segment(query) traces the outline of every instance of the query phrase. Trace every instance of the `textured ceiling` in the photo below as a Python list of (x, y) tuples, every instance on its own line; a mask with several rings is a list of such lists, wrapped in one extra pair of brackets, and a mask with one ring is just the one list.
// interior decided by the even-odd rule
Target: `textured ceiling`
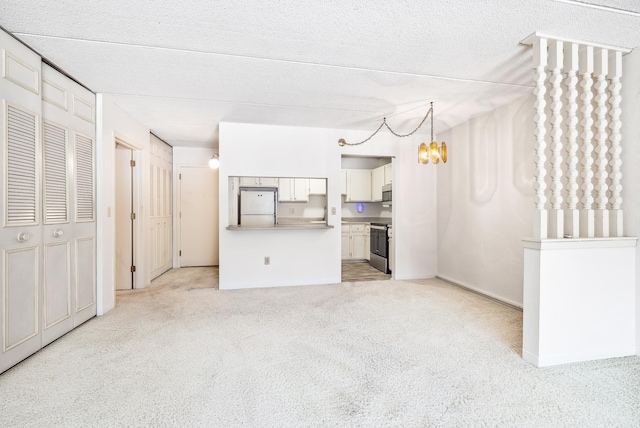
[(629, 0), (534, 0), (512, 1), (499, 0), (399, 1), (376, 0), (346, 1), (339, 0), (223, 1), (111, 0), (107, 2), (22, 0), (4, 0), (0, 10), (0, 24), (93, 91), (108, 94), (124, 109), (171, 145), (216, 147), (219, 121), (374, 130), (384, 116), (399, 131), (410, 131), (426, 113), (429, 101), (435, 101), (435, 128), (439, 132), (532, 91), (531, 49), (518, 43), (533, 32), (629, 48), (640, 46), (640, 2)]

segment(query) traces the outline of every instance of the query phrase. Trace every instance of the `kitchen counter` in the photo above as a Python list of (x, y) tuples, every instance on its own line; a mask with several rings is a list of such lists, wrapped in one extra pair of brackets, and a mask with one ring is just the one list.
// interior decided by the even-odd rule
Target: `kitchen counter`
[(236, 226), (228, 226), (226, 230), (262, 230), (267, 229), (290, 230), (328, 229), (334, 228), (334, 225), (328, 225), (325, 220), (310, 218), (278, 218), (278, 224), (269, 226), (244, 226), (240, 225)]
[(280, 224), (269, 226), (244, 226), (240, 225), (236, 226), (229, 226), (225, 229), (230, 230), (299, 230), (322, 229), (332, 229), (335, 227), (332, 225), (328, 225), (325, 223), (318, 224), (316, 223), (299, 223), (295, 224)]
[(342, 218), (342, 224), (354, 224), (363, 223), (367, 224), (376, 223), (381, 223), (389, 225), (393, 224), (392, 223), (392, 218), (388, 217), (381, 218), (369, 217), (350, 217), (348, 218)]

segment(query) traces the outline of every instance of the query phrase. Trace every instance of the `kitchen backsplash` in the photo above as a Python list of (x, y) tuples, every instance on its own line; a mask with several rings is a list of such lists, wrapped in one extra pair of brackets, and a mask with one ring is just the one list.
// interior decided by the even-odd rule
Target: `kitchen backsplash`
[[(308, 202), (279, 202), (277, 206), (277, 212), (278, 218), (308, 218), (321, 219), (325, 218), (325, 209), (326, 197), (322, 195), (311, 195)], [(341, 206), (342, 211), (341, 216), (347, 218), (367, 218), (392, 217), (392, 207), (383, 207), (381, 202), (347, 203), (343, 202)], [(358, 212), (358, 206), (363, 208), (363, 212)]]

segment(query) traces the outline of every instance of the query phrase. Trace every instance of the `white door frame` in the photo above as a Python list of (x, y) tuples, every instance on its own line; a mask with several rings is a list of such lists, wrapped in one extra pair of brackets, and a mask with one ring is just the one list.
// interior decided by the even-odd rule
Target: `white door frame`
[[(144, 238), (141, 212), (143, 191), (142, 186), (142, 165), (141, 167), (142, 150), (122, 137), (114, 133), (113, 143), (114, 151), (117, 144), (132, 150), (132, 157), (136, 164), (132, 172), (132, 208), (134, 213), (136, 213), (136, 218), (133, 223), (132, 246), (133, 244), (133, 260), (134, 266), (138, 267), (133, 275), (133, 289), (144, 288), (144, 278), (143, 271), (139, 266), (144, 259), (143, 246), (141, 244)], [(116, 258), (116, 247), (114, 244), (113, 252), (114, 261)], [(115, 236), (116, 232), (114, 227), (113, 243), (115, 243)], [(116, 167), (114, 162), (113, 166), (114, 172)], [(114, 277), (115, 279), (115, 262), (114, 264)]]

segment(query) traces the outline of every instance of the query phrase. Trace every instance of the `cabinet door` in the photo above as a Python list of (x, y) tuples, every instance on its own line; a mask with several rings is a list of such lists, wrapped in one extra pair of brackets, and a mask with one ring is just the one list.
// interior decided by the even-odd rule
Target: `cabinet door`
[(293, 201), (293, 196), (292, 192), (293, 186), (293, 179), (287, 178), (280, 178), (278, 186), (278, 201), (283, 202)]
[(384, 166), (382, 166), (372, 170), (371, 187), (371, 201), (382, 201), (382, 187), (384, 184)]
[(256, 186), (258, 185), (258, 181), (259, 179), (255, 177), (240, 177), (239, 184), (244, 187), (245, 186)]
[(341, 259), (344, 260), (348, 260), (351, 258), (350, 251), (350, 238), (349, 233), (342, 233), (341, 236)]
[(358, 260), (365, 259), (365, 233), (357, 233), (351, 235), (351, 258)]
[(294, 186), (293, 193), (293, 201), (300, 202), (304, 202), (309, 200), (309, 179), (303, 178), (295, 178), (293, 181)]
[(347, 170), (348, 187), (347, 192), (347, 201), (352, 202), (366, 202), (371, 201), (371, 170), (365, 169), (360, 170)]
[(391, 184), (392, 182), (392, 164), (390, 163), (385, 165), (384, 166), (384, 184)]
[(258, 185), (262, 187), (278, 187), (278, 182), (279, 182), (278, 178), (272, 177), (263, 177), (258, 179)]
[(366, 225), (368, 226), (365, 226), (365, 245), (364, 251), (366, 260), (370, 260), (370, 226)]
[(314, 195), (326, 195), (326, 180), (324, 179), (310, 179), (309, 182), (309, 194)]
[(341, 177), (340, 181), (341, 187), (341, 193), (342, 195), (346, 195), (348, 186), (347, 183), (347, 170), (341, 170)]

